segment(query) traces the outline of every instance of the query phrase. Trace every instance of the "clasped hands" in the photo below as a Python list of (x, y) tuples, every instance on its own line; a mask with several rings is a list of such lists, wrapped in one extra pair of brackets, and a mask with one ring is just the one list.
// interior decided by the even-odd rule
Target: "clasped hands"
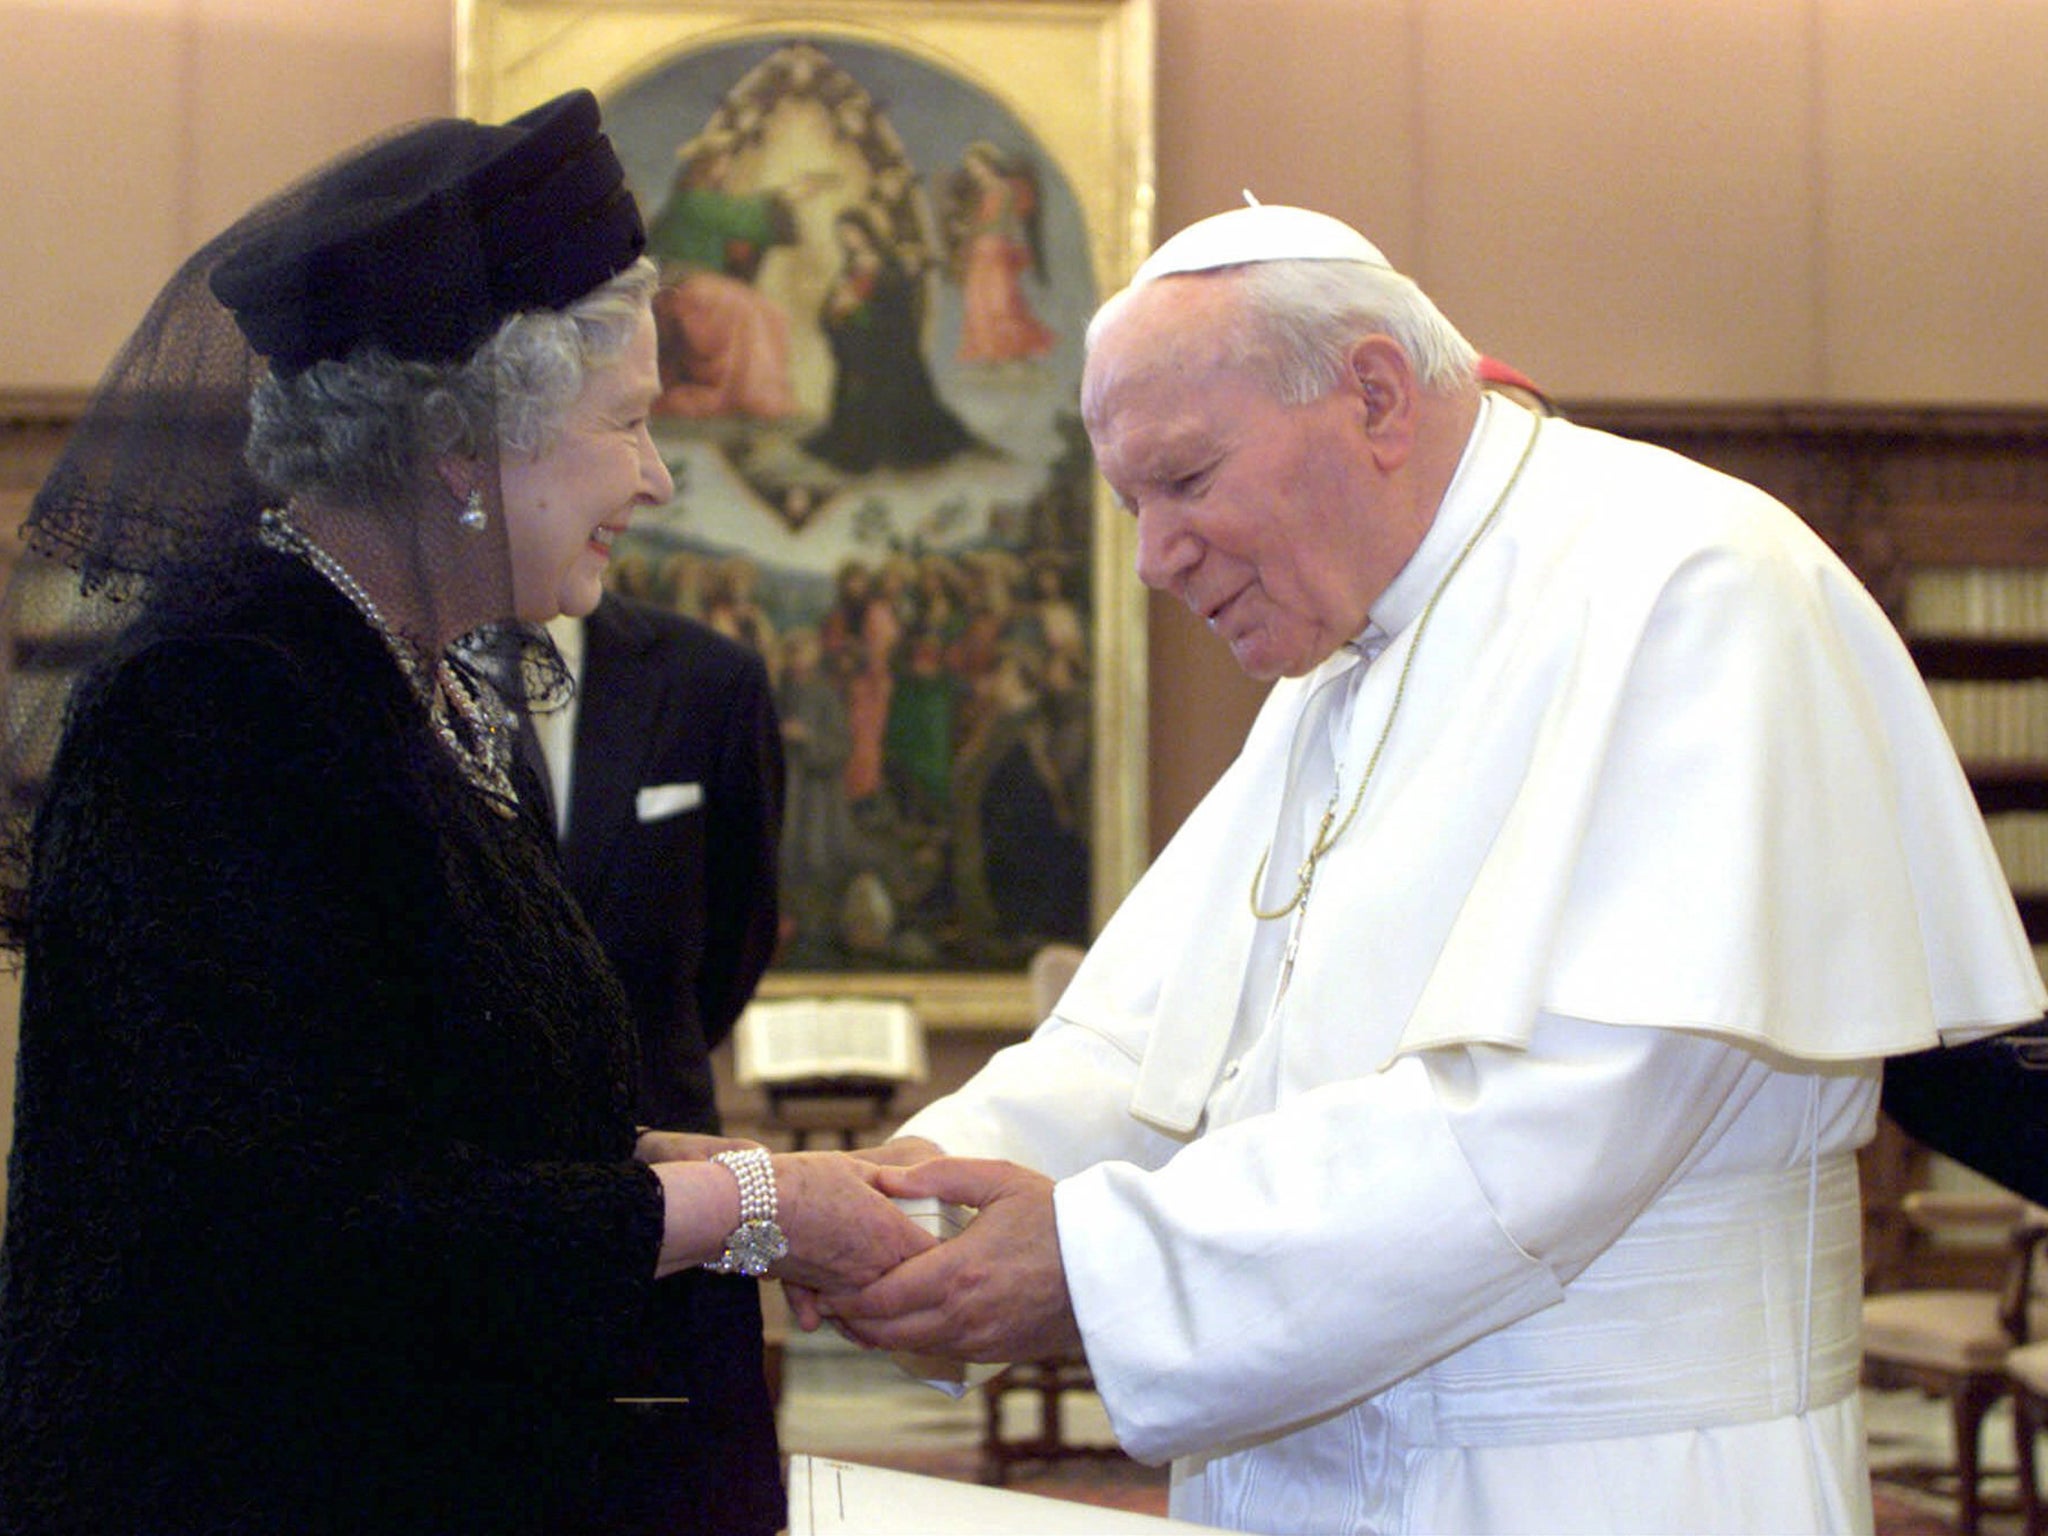
[[(864, 1347), (974, 1361), (998, 1362), (1042, 1358), (1080, 1349), (1058, 1245), (1050, 1178), (1003, 1161), (943, 1157), (932, 1144), (910, 1139), (855, 1153), (777, 1154), (778, 1218), (791, 1250), (769, 1273), (782, 1281), (797, 1325), (810, 1332), (827, 1322)], [(933, 1198), (970, 1208), (975, 1215), (960, 1234), (942, 1244), (893, 1203), (893, 1198)], [(748, 1142), (650, 1132), (642, 1138), (641, 1158), (702, 1157)]]

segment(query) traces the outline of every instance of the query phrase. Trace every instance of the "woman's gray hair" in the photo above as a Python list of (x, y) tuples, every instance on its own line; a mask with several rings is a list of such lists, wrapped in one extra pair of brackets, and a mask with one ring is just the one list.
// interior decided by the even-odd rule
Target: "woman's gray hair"
[[(1355, 261), (1275, 260), (1211, 269), (1214, 276), (1235, 278), (1243, 301), (1232, 360), (1258, 375), (1281, 403), (1304, 404), (1326, 395), (1344, 374), (1352, 345), (1372, 333), (1390, 336), (1410, 358), (1422, 387), (1437, 394), (1454, 394), (1475, 387), (1479, 353), (1411, 279), (1391, 269)], [(1126, 290), (1102, 306), (1087, 329), (1090, 346), (1132, 290)]]
[(591, 373), (624, 354), (657, 286), (656, 267), (645, 257), (561, 311), (539, 310), (514, 314), (464, 363), (442, 364), (405, 361), (379, 349), (363, 348), (344, 360), (322, 360), (291, 378), (265, 377), (252, 393), (247, 462), (258, 479), (283, 497), (310, 496), (356, 505), (406, 497), (440, 458), (533, 454), (548, 447)]

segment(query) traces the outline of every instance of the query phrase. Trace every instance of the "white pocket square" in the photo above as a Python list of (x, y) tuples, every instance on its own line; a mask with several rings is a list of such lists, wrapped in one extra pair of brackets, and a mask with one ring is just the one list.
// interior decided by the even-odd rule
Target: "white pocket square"
[(696, 782), (643, 786), (637, 791), (635, 808), (638, 821), (645, 823), (665, 819), (698, 807), (703, 801), (702, 785)]

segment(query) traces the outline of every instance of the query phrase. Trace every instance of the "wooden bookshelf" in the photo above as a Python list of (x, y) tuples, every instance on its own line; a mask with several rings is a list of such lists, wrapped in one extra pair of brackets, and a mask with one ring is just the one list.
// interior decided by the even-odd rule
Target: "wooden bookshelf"
[[(1953, 681), (2001, 685), (2048, 681), (2048, 637), (2017, 637), (1908, 634), (1909, 648), (1931, 686)], [(1981, 810), (1988, 816), (2019, 812), (2048, 812), (2048, 753), (2007, 756), (1973, 753), (1968, 742), (1957, 743)], [(2037, 943), (2048, 942), (2048, 928), (2028, 923), (2029, 937)], [(2044, 584), (2048, 584), (2048, 567), (2043, 570)]]

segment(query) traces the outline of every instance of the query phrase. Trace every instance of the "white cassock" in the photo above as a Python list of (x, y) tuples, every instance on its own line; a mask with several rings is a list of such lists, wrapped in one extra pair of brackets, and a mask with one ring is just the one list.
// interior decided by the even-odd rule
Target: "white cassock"
[[(1067, 1281), (1097, 1384), (1122, 1445), (1142, 1460), (1174, 1459), (1172, 1512), (1190, 1520), (1265, 1532), (1862, 1531), (1872, 1524), (1857, 1382), (1860, 1275), (1856, 1149), (1872, 1132), (1881, 1058), (2039, 1017), (2045, 994), (1978, 811), (1910, 657), (1869, 595), (1802, 522), (1759, 491), (1665, 452), (1552, 420), (1490, 527), (1536, 418), (1490, 399), (1429, 537), (1375, 607), (1368, 633), (1309, 677), (1276, 685), (1242, 753), (1106, 927), (1051, 1020), (903, 1129), (961, 1155), (1008, 1157), (1051, 1174)], [(1252, 874), (1273, 846), (1260, 904), (1278, 907), (1334, 786), (1340, 816), (1384, 731), (1379, 761), (1354, 821), (1321, 860), (1306, 909), (1260, 922), (1251, 915)]]

